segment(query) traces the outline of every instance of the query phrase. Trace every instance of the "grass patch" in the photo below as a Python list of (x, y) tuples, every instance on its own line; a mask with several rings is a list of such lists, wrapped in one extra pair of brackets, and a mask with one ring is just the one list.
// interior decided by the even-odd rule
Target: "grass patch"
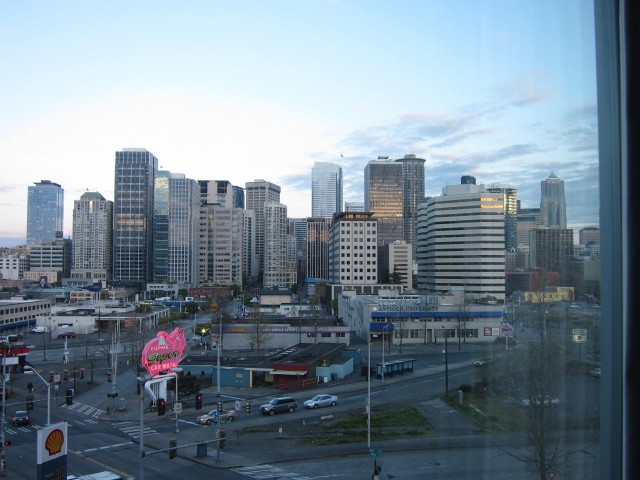
[(468, 392), (464, 394), (464, 403), (460, 405), (457, 393), (449, 395), (443, 399), (453, 408), (459, 411), (472, 420), (486, 433), (520, 432), (527, 430), (529, 423), (529, 418), (525, 409), (511, 402), (504, 397), (487, 394), (476, 394), (472, 392)]
[[(431, 424), (426, 417), (415, 408), (410, 406), (400, 406), (378, 411), (372, 411), (371, 418), (371, 440), (389, 440), (407, 438), (415, 438), (427, 436), (431, 428)], [(368, 436), (367, 421), (367, 414), (361, 412), (351, 412), (330, 421), (317, 424), (307, 430), (300, 440), (309, 445), (323, 445), (358, 442), (366, 441)]]

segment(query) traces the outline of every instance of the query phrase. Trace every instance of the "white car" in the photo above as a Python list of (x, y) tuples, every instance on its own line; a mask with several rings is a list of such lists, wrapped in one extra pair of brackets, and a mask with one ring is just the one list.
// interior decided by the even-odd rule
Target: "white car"
[(46, 333), (47, 330), (46, 327), (42, 326), (36, 326), (38, 327), (34, 327), (31, 331), (31, 333)]
[(30, 366), (26, 365), (23, 368), (22, 373), (25, 374), (32, 374), (34, 373), (34, 369)]
[(338, 399), (338, 397), (334, 395), (324, 394), (319, 394), (308, 400), (304, 402), (304, 408), (316, 408), (330, 406), (336, 406)]

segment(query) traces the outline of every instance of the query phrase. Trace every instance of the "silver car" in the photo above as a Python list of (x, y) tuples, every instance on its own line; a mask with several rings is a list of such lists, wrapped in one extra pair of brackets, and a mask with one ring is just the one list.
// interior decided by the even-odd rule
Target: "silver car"
[(338, 399), (338, 397), (334, 395), (324, 394), (319, 394), (308, 400), (304, 402), (304, 408), (316, 408), (330, 406), (336, 406)]

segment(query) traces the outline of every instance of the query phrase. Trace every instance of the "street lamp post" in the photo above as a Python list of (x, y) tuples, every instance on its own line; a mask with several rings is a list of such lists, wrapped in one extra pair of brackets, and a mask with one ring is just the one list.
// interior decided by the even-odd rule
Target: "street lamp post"
[(385, 369), (386, 371), (385, 364), (385, 332), (388, 327), (392, 325), (391, 323), (388, 323), (383, 327), (382, 332), (382, 371), (381, 378), (384, 383), (385, 375)]
[(141, 377), (137, 377), (137, 383), (140, 387), (141, 396), (140, 401), (140, 414), (139, 437), (139, 452), (140, 454), (138, 464), (138, 468), (139, 472), (138, 477), (139, 480), (144, 480), (144, 467), (143, 460), (145, 455), (144, 448), (144, 385), (145, 379)]
[(367, 412), (367, 446), (369, 450), (371, 447), (371, 405), (370, 407), (371, 397), (371, 336), (370, 331), (367, 332), (368, 338), (368, 359), (367, 382), (367, 389), (368, 389), (366, 406)]
[(444, 335), (445, 343), (444, 357), (445, 363), (445, 398), (448, 392), (448, 332), (444, 325), (443, 327), (442, 325)]

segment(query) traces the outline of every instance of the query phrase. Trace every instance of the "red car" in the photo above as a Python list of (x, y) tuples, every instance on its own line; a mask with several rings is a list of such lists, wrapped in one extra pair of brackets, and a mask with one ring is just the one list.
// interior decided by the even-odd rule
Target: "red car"
[(64, 332), (59, 334), (58, 334), (57, 338), (59, 339), (64, 338), (75, 338), (76, 336), (77, 335), (73, 332)]

